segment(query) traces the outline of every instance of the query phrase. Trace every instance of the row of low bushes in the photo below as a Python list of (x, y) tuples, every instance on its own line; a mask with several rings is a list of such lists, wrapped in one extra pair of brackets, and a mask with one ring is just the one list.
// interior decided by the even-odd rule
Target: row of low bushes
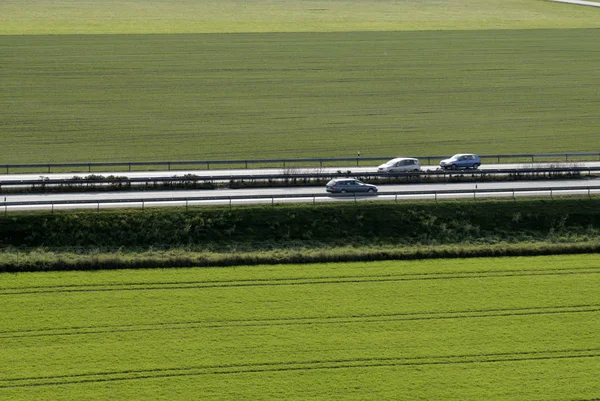
[(347, 246), (328, 248), (319, 247), (315, 248), (280, 249), (257, 251), (213, 252), (209, 251), (199, 252), (186, 249), (155, 249), (142, 251), (120, 250), (108, 252), (97, 249), (89, 249), (85, 251), (52, 250), (43, 248), (25, 249), (7, 249), (0, 253), (0, 272), (91, 270), (185, 267), (202, 267), (247, 266), (263, 264), (287, 264), (371, 261), (392, 260), (408, 260), (442, 258), (463, 258), (509, 256), (536, 256), (540, 255), (596, 253), (600, 252), (600, 240), (577, 243), (532, 242), (460, 245), (416, 246), (401, 247), (390, 245), (366, 246), (361, 247)]
[(223, 207), (179, 209), (166, 208), (162, 209), (61, 212), (10, 213), (0, 217), (0, 247), (80, 247), (133, 248), (194, 246), (199, 250), (234, 244), (254, 249), (266, 243), (270, 247), (284, 247), (289, 243), (335, 245), (377, 243), (409, 245), (425, 245), (559, 240), (596, 239), (600, 234), (600, 199), (586, 199), (524, 200), (514, 201), (459, 201), (400, 203), (376, 202), (304, 205), (277, 205), (228, 208)]
[(299, 178), (295, 177), (274, 179), (235, 179), (228, 181), (208, 181), (199, 176), (191, 174), (180, 176), (180, 180), (164, 181), (152, 181), (145, 183), (130, 183), (125, 176), (106, 176), (92, 174), (84, 177), (75, 176), (65, 184), (49, 184), (45, 182), (29, 187), (14, 187), (2, 188), (5, 193), (56, 193), (116, 191), (126, 190), (130, 191), (188, 189), (199, 189), (208, 190), (220, 188), (228, 188), (235, 189), (246, 188), (323, 186), (333, 177), (356, 177), (372, 184), (381, 185), (430, 183), (445, 182), (480, 182), (534, 180), (563, 179), (580, 179), (584, 175), (580, 172), (555, 172), (510, 174), (500, 175), (472, 173), (468, 171), (448, 171), (440, 175), (427, 175), (415, 174), (380, 176), (372, 176), (340, 171), (339, 174), (326, 178)]
[(458, 201), (402, 203), (376, 202), (334, 204), (255, 206), (232, 208), (214, 207), (208, 208), (125, 210), (11, 213), (0, 217), (0, 272), (30, 271), (203, 266), (219, 266), (288, 263), (329, 262), (456, 257), (503, 256), (600, 252), (600, 199), (563, 198), (554, 200), (482, 201)]

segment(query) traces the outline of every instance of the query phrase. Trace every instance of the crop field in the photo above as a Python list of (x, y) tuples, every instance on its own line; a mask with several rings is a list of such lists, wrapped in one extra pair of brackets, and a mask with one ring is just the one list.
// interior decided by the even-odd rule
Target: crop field
[(0, 4), (0, 35), (112, 34), (187, 33), (307, 32), (390, 31), (489, 29), (520, 29), (600, 28), (598, 14), (593, 8), (554, 3), (548, 0), (311, 0), (255, 0), (251, 1), (229, 0), (112, 0), (92, 1), (70, 0), (26, 0), (3, 0)]
[(352, 157), (360, 150), (363, 156), (451, 154), (466, 150), (481, 153), (531, 153), (597, 150), (598, 142), (600, 77), (592, 72), (600, 62), (597, 30), (403, 32), (363, 33), (218, 35), (82, 36), (0, 37), (4, 75), (0, 95), (6, 111), (0, 117), (3, 134), (0, 138), (0, 155), (3, 163), (87, 161), (228, 159), (293, 157)]
[(130, 2), (30, 1), (25, 8), (20, 1), (8, 0), (0, 3), (0, 109), (0, 161), (6, 163), (325, 157), (372, 156), (450, 154), (458, 152), (505, 153), (597, 151), (599, 76), (593, 73), (600, 62), (597, 46), (600, 8), (576, 6), (537, 0), (487, 1), (279, 1), (134, 1)]
[(0, 317), (2, 360), (0, 367), (0, 398), (15, 400), (48, 399), (201, 399), (205, 400), (274, 399), (407, 399), (504, 400), (527, 399), (586, 400), (599, 399), (600, 344), (597, 337), (600, 330), (600, 255), (569, 256), (274, 266), (203, 269), (172, 269), (55, 273), (25, 273), (2, 276), (0, 283), (3, 311)]

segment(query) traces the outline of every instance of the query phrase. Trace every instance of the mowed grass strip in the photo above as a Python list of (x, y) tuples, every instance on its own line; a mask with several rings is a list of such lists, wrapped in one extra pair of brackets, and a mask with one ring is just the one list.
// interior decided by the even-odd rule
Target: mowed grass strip
[(21, 36), (0, 36), (2, 79), (0, 83), (0, 160), (5, 163), (286, 158), (305, 157), (354, 157), (359, 150), (363, 156), (442, 155), (471, 151), (482, 154), (598, 151), (599, 104), (596, 88), (600, 86), (600, 77), (592, 72), (600, 62), (596, 29), (572, 30), (459, 31), (451, 32), (387, 32), (300, 34)]
[(109, 0), (84, 2), (77, 0), (28, 0), (25, 4), (18, 0), (3, 0), (0, 4), (0, 35), (47, 34), (183, 33), (266, 32), (303, 32), (433, 30), (542, 28), (567, 28), (600, 27), (600, 11), (593, 8), (555, 3), (548, 0), (505, 0), (501, 1), (477, 0), (396, 1), (392, 0), (256, 0), (249, 2), (234, 0), (137, 0), (129, 1)]
[(399, 394), (407, 398), (478, 400), (505, 400), (521, 398), (592, 399), (600, 395), (595, 376), (600, 366), (600, 348), (596, 337), (600, 326), (600, 255), (566, 256), (248, 267), (213, 269), (175, 269), (131, 271), (5, 274), (0, 281), (0, 297), (5, 310), (0, 319), (0, 344), (4, 353), (0, 378), (0, 395), (13, 399), (55, 399), (110, 398), (231, 399), (398, 399)]

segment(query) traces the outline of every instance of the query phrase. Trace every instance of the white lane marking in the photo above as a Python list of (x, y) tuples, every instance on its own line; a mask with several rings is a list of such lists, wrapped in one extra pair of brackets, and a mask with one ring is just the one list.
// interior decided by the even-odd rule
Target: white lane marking
[(600, 2), (596, 2), (581, 0), (551, 0), (555, 2), (574, 4), (589, 6), (600, 7)]

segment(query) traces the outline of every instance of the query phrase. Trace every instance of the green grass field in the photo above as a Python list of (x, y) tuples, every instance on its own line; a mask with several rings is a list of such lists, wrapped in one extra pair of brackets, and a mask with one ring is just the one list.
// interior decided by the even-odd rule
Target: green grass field
[(250, 1), (230, 0), (142, 0), (126, 1), (112, 0), (92, 1), (70, 0), (28, 0), (25, 4), (19, 0), (3, 0), (0, 4), (0, 35), (57, 34), (101, 34), (160, 33), (289, 32), (378, 31), (452, 30), (479, 29), (600, 28), (599, 11), (592, 8), (554, 3), (548, 0), (436, 0), (432, 1), (404, 0), (259, 0)]
[(600, 9), (537, 0), (477, 1), (442, 0), (427, 2), (405, 1), (168, 1), (96, 2), (35, 0), (26, 3), (9, 0), (0, 3), (0, 109), (0, 163), (17, 163), (315, 157), (372, 156), (453, 154), (457, 152), (508, 153), (597, 151), (598, 105), (596, 89), (600, 84), (598, 75), (593, 73), (600, 60), (597, 45)]
[(96, 36), (1, 36), (3, 78), (0, 82), (0, 96), (5, 112), (1, 114), (0, 159), (2, 163), (149, 160), (182, 160), (317, 157), (352, 157), (360, 150), (363, 156), (440, 155), (469, 151), (483, 154), (597, 151), (599, 122), (597, 91), (600, 79), (593, 71), (600, 62), (600, 53), (596, 51), (599, 30), (549, 30), (287, 34)]
[(590, 400), (600, 397), (597, 373), (600, 368), (598, 333), (600, 329), (600, 255), (281, 266), (206, 269), (4, 274), (0, 283), (3, 311), (0, 317), (2, 358), (0, 374), (0, 398), (16, 400), (47, 399), (212, 399), (216, 400), (263, 399), (407, 399), (502, 400), (531, 399)]

